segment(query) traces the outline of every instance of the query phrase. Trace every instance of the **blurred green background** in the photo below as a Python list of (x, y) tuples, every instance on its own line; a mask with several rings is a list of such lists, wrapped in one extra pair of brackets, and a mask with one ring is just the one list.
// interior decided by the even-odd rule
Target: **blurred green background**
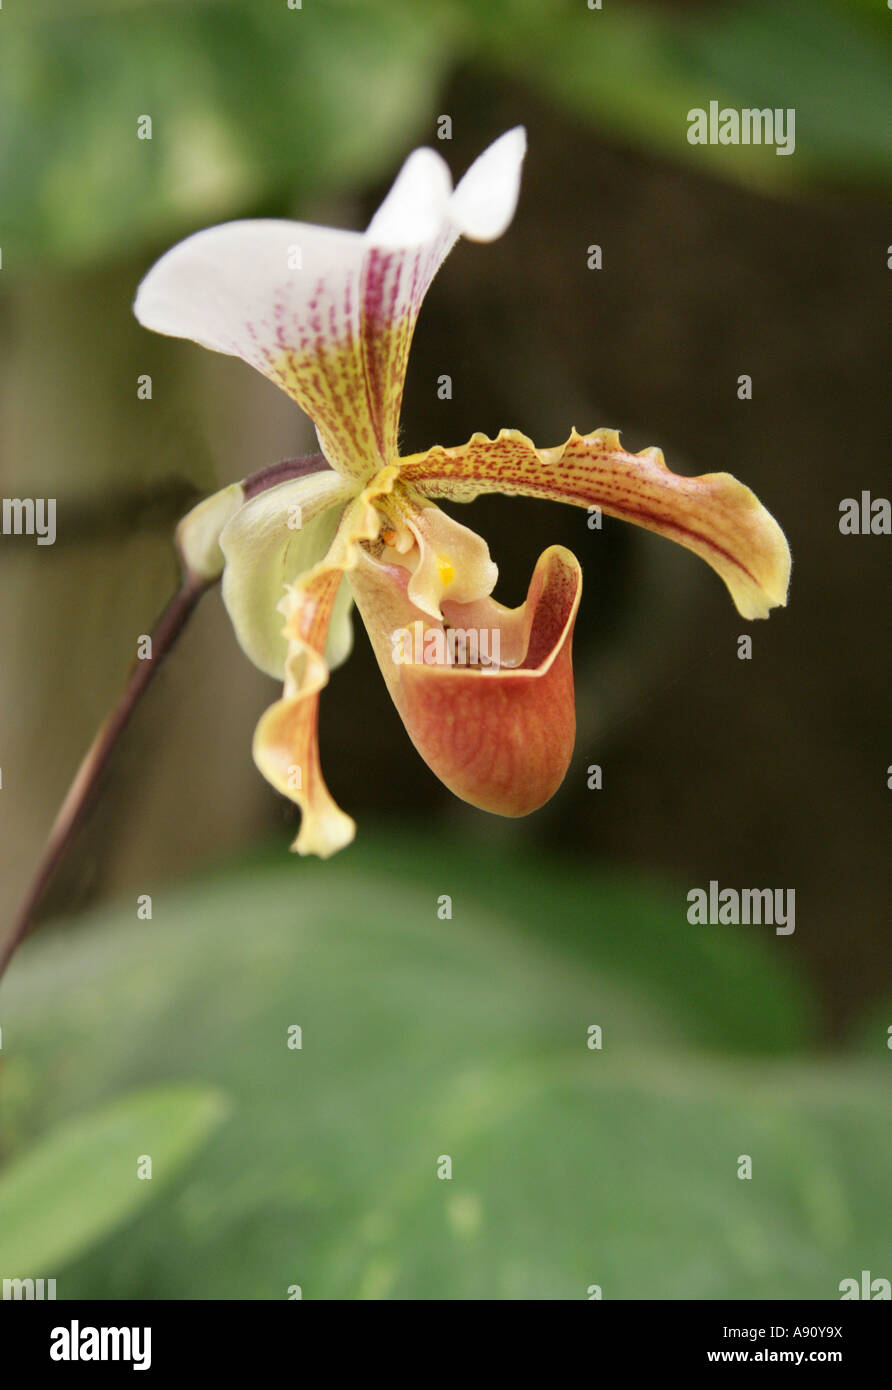
[[(753, 488), (786, 529), (795, 559), (790, 608), (752, 627), (753, 660), (737, 660), (742, 625), (717, 579), (690, 554), (615, 522), (590, 532), (584, 511), (488, 497), (459, 512), (489, 539), (504, 602), (521, 602), (537, 553), (559, 541), (580, 555), (586, 580), (576, 642), (579, 741), (564, 788), (540, 814), (501, 822), (454, 801), (419, 761), (390, 705), (363, 633), (322, 699), (322, 756), (333, 794), (359, 821), (357, 844), (326, 865), (288, 857), (295, 821), (252, 768), (250, 732), (276, 689), (241, 657), (216, 593), (205, 602), (131, 727), (95, 813), (52, 886), (41, 927), (0, 990), (0, 1277), (57, 1277), (59, 1297), (228, 1297), (445, 1298), (619, 1298), (836, 1298), (843, 1277), (890, 1276), (889, 1068), (889, 537), (839, 535), (842, 498), (891, 495), (887, 442), (892, 153), (892, 14), (880, 0), (740, 4), (563, 0), (309, 0), (258, 4), (7, 0), (0, 16), (0, 470), (3, 495), (57, 497), (57, 544), (0, 537), (0, 869), (4, 922), (21, 896), (67, 782), (176, 577), (170, 541), (174, 522), (201, 493), (315, 444), (297, 408), (243, 364), (143, 332), (129, 311), (139, 277), (175, 239), (236, 216), (287, 216), (362, 227), (410, 148), (436, 143), (458, 175), (501, 130), (523, 121), (530, 145), (517, 219), (501, 243), (458, 246), (427, 297), (410, 363), (403, 422), (407, 450), (516, 425), (544, 446), (604, 424), (622, 429), (627, 448), (659, 444), (677, 472), (731, 471)], [(686, 893), (709, 883), (796, 889), (796, 932), (688, 925)], [(687, 111), (710, 104), (796, 108), (796, 151), (687, 144)], [(138, 1156), (152, 1156), (152, 1181), (136, 1179)], [(136, 139), (139, 116), (152, 115), (153, 140)], [(139, 374), (152, 375), (152, 400), (137, 400)], [(753, 400), (737, 399), (740, 374), (753, 376)], [(753, 1157), (752, 1181), (737, 1178), (740, 1154)], [(603, 270), (587, 269), (590, 245), (602, 246)]]

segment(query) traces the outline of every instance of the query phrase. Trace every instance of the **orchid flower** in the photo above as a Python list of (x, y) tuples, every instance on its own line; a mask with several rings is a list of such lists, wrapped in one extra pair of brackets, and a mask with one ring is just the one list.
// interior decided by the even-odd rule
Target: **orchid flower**
[[(498, 572), (483, 539), (439, 509), (437, 500), (462, 503), (491, 492), (551, 499), (600, 510), (675, 540), (706, 560), (722, 577), (741, 616), (759, 619), (786, 600), (791, 558), (782, 530), (750, 491), (726, 472), (691, 478), (671, 473), (657, 448), (629, 455), (614, 430), (600, 429), (542, 450), (516, 429), (406, 456), (399, 454), (398, 426), (409, 348), (422, 299), (458, 236), (489, 242), (505, 233), (517, 204), (526, 133), (519, 127), (504, 134), (481, 155), (454, 189), (445, 160), (430, 148), (414, 151), (364, 234), (272, 219), (232, 222), (194, 234), (164, 255), (140, 284), (133, 310), (142, 325), (243, 359), (290, 395), (315, 424), (322, 454), (274, 466), (205, 500), (180, 523), (177, 541), (186, 566), (209, 581), (222, 575), (223, 598), (241, 646), (257, 667), (284, 682), (281, 697), (263, 714), (254, 736), (254, 761), (271, 784), (302, 809), (295, 850), (327, 857), (353, 840), (356, 824), (335, 804), (322, 776), (317, 735), (320, 692), (351, 649), (353, 603), (362, 617), (387, 686), (414, 745), (435, 774), (462, 800), (504, 816), (522, 816), (548, 801), (565, 777), (575, 737), (571, 642), (581, 588), (581, 567), (568, 549), (553, 545), (541, 553), (524, 604), (511, 610), (492, 598)], [(488, 656), (458, 662), (442, 655), (452, 634), (492, 634)]]

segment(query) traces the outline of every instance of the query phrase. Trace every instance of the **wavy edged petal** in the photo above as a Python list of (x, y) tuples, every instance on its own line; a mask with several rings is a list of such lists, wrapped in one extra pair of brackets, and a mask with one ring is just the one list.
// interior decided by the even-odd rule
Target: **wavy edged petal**
[[(267, 674), (283, 680), (288, 648), (279, 607), (287, 587), (322, 560), (332, 542), (341, 512), (354, 494), (352, 488), (334, 470), (322, 470), (272, 486), (256, 494), (236, 511), (219, 535), (219, 547), (225, 560), (222, 588), (223, 599), (239, 642), (251, 661)], [(329, 630), (328, 665), (333, 668), (350, 653), (350, 605), (341, 603), (340, 622)]]
[(312, 569), (290, 585), (280, 606), (287, 645), (283, 696), (262, 715), (254, 735), (253, 752), (257, 767), (273, 786), (302, 809), (301, 828), (293, 846), (298, 853), (328, 857), (352, 841), (356, 823), (335, 804), (322, 776), (318, 744), (318, 696), (328, 681), (330, 668), (325, 655), (330, 625), (340, 599), (343, 577), (359, 563), (361, 541), (376, 540), (383, 518), (373, 503), (390, 492), (396, 468), (383, 470), (371, 485), (345, 509), (326, 556)]
[[(488, 597), (466, 604), (443, 601), (445, 624), (434, 622), (409, 600), (409, 572), (400, 565), (381, 563), (364, 554), (348, 578), (388, 687), (415, 747), (431, 769), (456, 796), (482, 809), (509, 817), (523, 816), (543, 805), (557, 790), (569, 765), (576, 733), (572, 669), (572, 634), (581, 591), (581, 570), (573, 554), (557, 545), (545, 551), (536, 565), (525, 604), (511, 611)], [(477, 657), (480, 665), (448, 664), (468, 656)]]
[(574, 430), (565, 445), (540, 450), (520, 431), (504, 430), (494, 439), (476, 433), (466, 445), (455, 448), (435, 448), (402, 460), (401, 479), (429, 497), (468, 501), (487, 491), (529, 496), (600, 508), (604, 512), (675, 540), (706, 560), (723, 579), (740, 614), (747, 619), (766, 618), (771, 608), (785, 605), (791, 566), (789, 546), (778, 524), (750, 490), (726, 472), (687, 478), (670, 472), (659, 449), (646, 449), (634, 455), (622, 449), (617, 432), (603, 428), (583, 437)]

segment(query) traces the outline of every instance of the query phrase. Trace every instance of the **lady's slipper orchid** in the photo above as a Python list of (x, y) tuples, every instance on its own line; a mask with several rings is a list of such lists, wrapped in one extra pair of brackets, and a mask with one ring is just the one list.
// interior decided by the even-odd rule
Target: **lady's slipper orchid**
[[(317, 728), (319, 694), (351, 646), (351, 604), (358, 607), (395, 704), (419, 753), (450, 789), (475, 806), (509, 816), (522, 815), (542, 805), (558, 789), (569, 763), (575, 734), (571, 642), (581, 586), (581, 569), (571, 552), (554, 545), (537, 562), (525, 604), (511, 611), (491, 598), (498, 574), (484, 540), (442, 512), (433, 499), (464, 502), (491, 491), (591, 505), (677, 541), (704, 558), (723, 578), (741, 616), (758, 619), (786, 600), (791, 558), (782, 531), (750, 491), (727, 473), (684, 478), (670, 472), (656, 448), (630, 456), (611, 429), (571, 435), (562, 446), (541, 450), (517, 430), (503, 430), (494, 440), (476, 433), (466, 445), (400, 457), (397, 434), (408, 352), (421, 302), (437, 270), (460, 234), (485, 242), (503, 234), (515, 213), (526, 136), (520, 127), (503, 135), (477, 160), (455, 189), (441, 155), (423, 148), (410, 155), (387, 198), (364, 234), (280, 221), (239, 221), (198, 232), (165, 255), (140, 284), (134, 313), (149, 328), (243, 358), (287, 392), (314, 421), (323, 455), (273, 467), (202, 502), (179, 526), (179, 547), (189, 569), (209, 580), (223, 574), (223, 597), (243, 649), (261, 669), (285, 681), (282, 695), (261, 718), (254, 739), (255, 761), (269, 781), (303, 810), (296, 850), (327, 856), (353, 840), (355, 824), (333, 801), (320, 771)], [(466, 659), (455, 661), (456, 635)]]

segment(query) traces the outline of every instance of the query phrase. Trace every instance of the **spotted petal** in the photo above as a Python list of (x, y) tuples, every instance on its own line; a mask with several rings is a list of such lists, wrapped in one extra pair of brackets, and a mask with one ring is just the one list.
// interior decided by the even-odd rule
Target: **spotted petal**
[(410, 601), (408, 568), (363, 554), (348, 578), (386, 682), (409, 735), (422, 758), (453, 793), (476, 807), (509, 817), (523, 816), (547, 802), (564, 778), (572, 753), (575, 735), (571, 642), (581, 589), (581, 571), (573, 555), (561, 547), (552, 547), (539, 558), (525, 603), (513, 611), (487, 597), (468, 603), (442, 602), (444, 621), (439, 623)]
[(724, 581), (739, 612), (745, 619), (766, 618), (772, 607), (785, 604), (790, 574), (790, 552), (782, 530), (753, 493), (727, 472), (686, 478), (670, 472), (659, 449), (646, 449), (634, 455), (622, 449), (617, 432), (605, 428), (581, 437), (574, 429), (565, 445), (540, 450), (518, 430), (503, 430), (495, 440), (477, 432), (466, 445), (455, 448), (437, 447), (402, 460), (401, 479), (428, 497), (468, 501), (483, 493), (498, 492), (600, 507), (604, 513), (626, 520), (679, 542), (707, 561)]
[(287, 392), (312, 418), (328, 461), (345, 476), (365, 480), (396, 457), (397, 428), (409, 346), (420, 306), (431, 280), (459, 234), (486, 241), (501, 235), (514, 213), (525, 141), (522, 129), (503, 135), (476, 161), (453, 193), (448, 168), (439, 153), (424, 148), (410, 155), (385, 202), (364, 234), (277, 220), (238, 221), (207, 229), (183, 241), (161, 258), (140, 285), (133, 309), (144, 326), (244, 359)]

